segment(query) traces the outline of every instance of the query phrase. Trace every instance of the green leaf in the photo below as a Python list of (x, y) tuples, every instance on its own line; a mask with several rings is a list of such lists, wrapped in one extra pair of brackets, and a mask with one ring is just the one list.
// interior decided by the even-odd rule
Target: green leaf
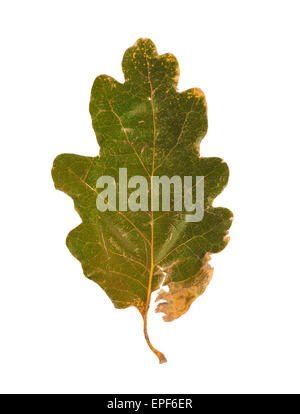
[[(149, 346), (162, 363), (166, 361), (166, 357), (151, 344), (147, 330), (147, 316), (152, 292), (164, 286), (170, 290), (159, 290), (157, 312), (164, 312), (164, 321), (171, 321), (186, 313), (193, 301), (203, 293), (212, 276), (212, 269), (208, 263), (211, 254), (221, 251), (229, 241), (226, 235), (232, 220), (232, 214), (228, 209), (211, 207), (213, 200), (224, 188), (228, 180), (228, 167), (221, 158), (200, 158), (200, 143), (207, 131), (206, 101), (203, 92), (196, 88), (179, 93), (177, 89), (179, 70), (176, 58), (171, 54), (158, 55), (154, 43), (148, 39), (139, 39), (134, 46), (126, 50), (122, 64), (126, 83), (120, 83), (105, 74), (97, 77), (92, 87), (90, 109), (94, 129), (101, 151), (97, 157), (89, 157), (72, 154), (62, 154), (55, 159), (52, 171), (55, 187), (73, 198), (75, 207), (82, 220), (81, 224), (70, 232), (67, 238), (67, 245), (70, 251), (81, 263), (85, 276), (99, 284), (112, 301), (116, 308), (136, 307), (143, 317), (145, 338)], [(176, 211), (113, 211), (100, 212), (95, 205), (99, 190), (95, 185), (99, 177), (107, 175), (115, 178), (119, 193), (119, 168), (127, 168), (128, 179), (137, 175), (146, 177), (150, 185), (153, 176), (204, 176), (204, 218), (198, 222), (186, 222), (185, 217), (186, 212)], [(170, 205), (174, 205), (174, 196), (172, 192)]]

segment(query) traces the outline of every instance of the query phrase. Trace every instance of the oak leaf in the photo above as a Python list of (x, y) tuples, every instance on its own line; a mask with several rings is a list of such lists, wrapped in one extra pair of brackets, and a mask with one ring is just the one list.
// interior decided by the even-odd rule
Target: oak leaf
[[(231, 224), (232, 214), (228, 209), (212, 206), (214, 198), (223, 190), (228, 180), (228, 167), (222, 159), (213, 157), (207, 158), (200, 156), (200, 143), (207, 131), (207, 111), (205, 98), (201, 89), (195, 88), (180, 92), (176, 91), (179, 74), (177, 59), (171, 54), (158, 55), (154, 43), (148, 39), (140, 39), (124, 53), (122, 64), (125, 80), (123, 84), (106, 75), (97, 76), (91, 91), (90, 110), (94, 130), (100, 147), (99, 155), (91, 157), (63, 153), (55, 159), (52, 171), (55, 187), (72, 197), (76, 209), (83, 222), (70, 232), (66, 242), (70, 251), (81, 263), (85, 276), (99, 284), (109, 297), (116, 308), (136, 307), (143, 317), (145, 340), (161, 362), (166, 362), (166, 357), (150, 343), (147, 328), (147, 316), (152, 292), (160, 289), (157, 299), (159, 303), (155, 311), (164, 312), (164, 321), (171, 321), (186, 313), (193, 301), (204, 292), (212, 276), (212, 267), (208, 264), (211, 254), (221, 251), (228, 242), (227, 232)], [(204, 176), (204, 216), (200, 222), (187, 222), (185, 218), (186, 212), (176, 211), (100, 211), (95, 204), (100, 191), (96, 185), (98, 178), (105, 175), (114, 177), (119, 191), (118, 171), (122, 168), (127, 168), (128, 179), (136, 175), (146, 177), (150, 185), (154, 176)], [(174, 202), (173, 192), (170, 203)]]

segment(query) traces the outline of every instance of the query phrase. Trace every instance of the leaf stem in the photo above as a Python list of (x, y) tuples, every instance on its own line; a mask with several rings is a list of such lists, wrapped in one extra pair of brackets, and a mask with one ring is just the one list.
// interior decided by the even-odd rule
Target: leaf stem
[(147, 328), (147, 316), (148, 310), (147, 310), (144, 317), (144, 335), (147, 343), (149, 347), (153, 352), (159, 359), (160, 364), (167, 362), (167, 360), (163, 353), (157, 350), (151, 343), (148, 335)]
[(147, 343), (150, 348), (159, 359), (159, 362), (162, 363), (167, 362), (167, 360), (163, 353), (162, 353), (155, 348), (151, 343), (148, 335), (147, 326), (147, 319), (151, 296), (152, 286), (152, 282), (154, 266), (154, 225), (153, 212), (152, 210), (151, 219), (151, 247), (150, 245), (151, 251), (151, 266), (149, 274), (149, 278), (147, 294), (147, 298), (145, 310), (143, 317), (144, 321), (144, 335)]

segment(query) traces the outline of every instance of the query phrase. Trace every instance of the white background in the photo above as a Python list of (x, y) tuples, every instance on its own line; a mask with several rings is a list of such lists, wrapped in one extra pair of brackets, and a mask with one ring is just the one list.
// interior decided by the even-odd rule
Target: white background
[[(0, 341), (0, 392), (42, 393), (259, 393), (300, 392), (300, 371), (299, 172), (300, 108), (299, 1), (229, 1), (88, 1), (12, 1), (1, 1), (0, 11), (1, 49), (0, 84), (1, 186)], [(204, 295), (197, 299), (187, 314), (172, 323), (164, 323), (159, 314), (150, 313), (149, 329), (152, 342), (168, 356), (168, 363), (160, 365), (145, 343), (142, 331), (142, 319), (134, 308), (116, 310), (109, 299), (98, 286), (84, 277), (79, 263), (64, 246), (67, 233), (81, 222), (70, 198), (54, 189), (50, 172), (53, 159), (60, 153), (67, 152), (95, 156), (98, 150), (88, 111), (90, 91), (94, 78), (103, 72), (122, 82), (121, 60), (125, 50), (140, 37), (149, 37), (156, 43), (159, 53), (172, 52), (178, 58), (181, 72), (179, 91), (196, 86), (205, 92), (208, 105), (209, 129), (201, 148), (202, 156), (221, 156), (229, 165), (231, 174), (229, 184), (214, 205), (225, 206), (234, 211), (234, 221), (230, 231), (231, 241), (224, 251), (212, 257), (214, 276)]]

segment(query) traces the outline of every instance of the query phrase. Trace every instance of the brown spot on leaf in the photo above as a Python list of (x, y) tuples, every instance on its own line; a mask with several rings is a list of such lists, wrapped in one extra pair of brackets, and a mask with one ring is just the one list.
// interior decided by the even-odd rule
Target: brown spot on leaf
[(162, 317), (166, 321), (172, 321), (186, 313), (195, 299), (202, 294), (203, 294), (212, 277), (213, 269), (208, 263), (210, 259), (210, 255), (207, 253), (204, 257), (202, 266), (197, 274), (190, 278), (184, 281), (168, 283), (169, 289), (169, 293), (162, 289), (161, 289), (156, 299), (156, 302), (163, 301), (157, 305), (156, 312), (162, 312), (166, 314)]

